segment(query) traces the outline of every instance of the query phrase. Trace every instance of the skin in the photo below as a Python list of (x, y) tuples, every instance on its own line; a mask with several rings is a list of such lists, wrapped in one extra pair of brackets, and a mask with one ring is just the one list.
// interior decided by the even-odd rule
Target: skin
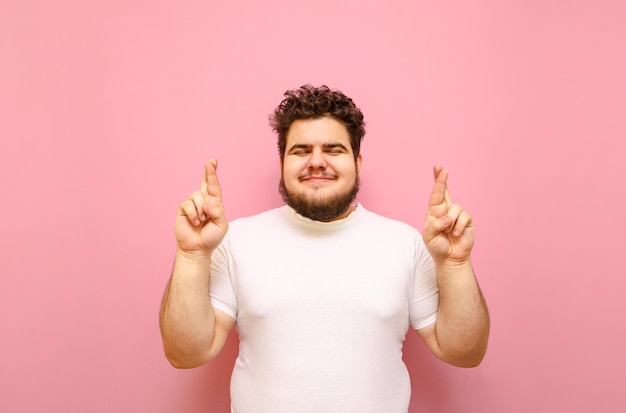
[[(202, 365), (214, 358), (223, 347), (235, 323), (231, 317), (213, 308), (208, 293), (210, 276), (209, 271), (211, 253), (219, 244), (229, 228), (222, 202), (222, 194), (216, 170), (218, 161), (212, 159), (205, 163), (205, 171), (200, 188), (179, 205), (175, 228), (177, 247), (173, 271), (162, 300), (160, 316), (160, 324), (165, 353), (171, 364), (178, 368), (190, 368)], [(435, 262), (440, 298), (437, 323), (416, 331), (436, 357), (452, 365), (463, 367), (477, 366), (485, 355), (489, 331), (489, 318), (485, 302), (473, 272), (470, 256), (474, 241), (474, 225), (471, 215), (459, 205), (451, 202), (447, 184), (448, 172), (440, 164), (434, 167), (435, 180), (422, 233), (426, 245)], [(311, 202), (322, 204), (330, 198), (351, 188), (361, 171), (362, 159), (360, 153), (355, 159), (351, 148), (348, 132), (342, 123), (330, 118), (321, 118), (312, 120), (298, 120), (293, 123), (288, 134), (285, 156), (281, 161), (282, 176), (287, 190)], [(343, 219), (355, 209), (353, 205), (333, 219)]]
[(460, 367), (476, 367), (483, 359), (486, 352), (490, 326), (488, 311), (485, 301), (474, 274), (471, 262), (471, 253), (474, 243), (474, 225), (471, 215), (460, 206), (451, 201), (447, 185), (448, 173), (441, 165), (434, 165), (435, 182), (431, 195), (422, 233), (424, 241), (435, 263), (440, 301), (437, 321), (433, 324), (417, 331), (431, 351), (440, 359), (450, 364)]
[[(299, 120), (293, 122), (287, 135), (285, 155), (281, 162), (282, 177), (287, 191), (294, 197), (298, 197), (312, 204), (322, 207), (338, 195), (349, 193), (354, 186), (361, 168), (362, 158), (360, 154), (355, 158), (350, 143), (350, 137), (344, 124), (336, 120), (326, 117), (317, 119)], [(354, 208), (348, 208), (329, 220), (344, 219)]]
[(199, 190), (193, 192), (188, 199), (181, 203), (178, 209), (175, 226), (177, 246), (173, 270), (162, 300), (160, 315), (160, 325), (165, 354), (172, 365), (178, 368), (191, 368), (199, 366), (211, 360), (220, 352), (234, 324), (234, 320), (224, 313), (213, 309), (208, 293), (210, 276), (209, 272), (211, 253), (221, 242), (228, 229), (228, 224), (223, 209), (221, 188), (216, 172), (217, 162), (214, 158), (205, 163), (205, 172)]

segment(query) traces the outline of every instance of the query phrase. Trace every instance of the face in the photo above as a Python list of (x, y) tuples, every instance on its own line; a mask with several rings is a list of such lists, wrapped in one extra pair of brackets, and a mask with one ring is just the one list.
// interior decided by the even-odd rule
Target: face
[(324, 117), (316, 119), (298, 120), (293, 122), (286, 137), (286, 148), (281, 167), (282, 171), (280, 186), (281, 194), (286, 203), (303, 216), (320, 221), (330, 221), (347, 216), (358, 191), (358, 177), (362, 162), (360, 153), (355, 161), (350, 142), (350, 136), (344, 124), (332, 118)]

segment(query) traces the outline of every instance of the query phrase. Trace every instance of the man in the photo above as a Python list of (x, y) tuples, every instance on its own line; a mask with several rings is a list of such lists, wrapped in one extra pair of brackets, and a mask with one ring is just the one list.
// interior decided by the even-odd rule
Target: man
[(172, 275), (163, 298), (160, 319), (165, 353), (173, 366), (187, 369), (202, 365), (217, 356), (235, 324), (240, 335), (240, 346), (231, 381), (231, 399), (233, 412), (363, 412), (381, 413), (407, 412), (411, 390), (407, 370), (402, 360), (402, 344), (410, 324), (437, 358), (456, 366), (469, 367), (479, 365), (486, 351), (489, 328), (488, 310), (472, 270), (470, 255), (474, 240), (473, 218), (457, 204), (452, 203), (446, 186), (448, 172), (438, 165), (434, 167), (435, 181), (422, 234), (406, 224), (376, 215), (355, 202), (362, 163), (360, 144), (365, 133), (363, 115), (351, 99), (339, 91), (307, 85), (287, 93), (270, 120), (278, 136), (281, 172), (280, 191), (287, 205), (228, 223), (224, 213), (221, 189), (216, 172), (217, 160), (207, 161), (201, 187), (179, 206), (175, 229), (178, 246)]

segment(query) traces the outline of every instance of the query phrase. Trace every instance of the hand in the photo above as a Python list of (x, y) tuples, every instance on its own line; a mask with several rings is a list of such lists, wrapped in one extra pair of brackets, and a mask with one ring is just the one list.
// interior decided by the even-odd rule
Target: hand
[(447, 185), (448, 172), (440, 165), (435, 165), (434, 170), (435, 183), (431, 194), (427, 213), (422, 234), (425, 243), (431, 255), (437, 264), (444, 265), (456, 265), (463, 264), (469, 261), (471, 252), (474, 242), (474, 225), (471, 215), (459, 205), (451, 203)]
[(200, 189), (193, 192), (188, 199), (182, 202), (179, 206), (175, 225), (175, 234), (179, 249), (184, 252), (193, 254), (198, 253), (209, 254), (217, 247), (224, 237), (228, 229), (228, 223), (224, 213), (221, 189), (216, 172), (217, 162), (214, 158), (205, 163), (205, 172)]

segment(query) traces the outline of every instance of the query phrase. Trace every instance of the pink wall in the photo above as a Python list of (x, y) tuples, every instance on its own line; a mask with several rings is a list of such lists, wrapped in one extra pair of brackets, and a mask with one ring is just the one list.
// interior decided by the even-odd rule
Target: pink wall
[(435, 361), (412, 333), (404, 350), (414, 382), (411, 412), (482, 413), (623, 411), (625, 385), (624, 262), (626, 60), (624, 52), (626, 8), (621, 1), (355, 1), (319, 0), (302, 5), (289, 1), (240, 2), (192, 1), (45, 1), (4, 0), (0, 1), (0, 331), (0, 412), (227, 412), (229, 373), (237, 350), (234, 338), (220, 359), (203, 368), (181, 372), (170, 367), (162, 354), (157, 319), (159, 300), (169, 274), (174, 249), (173, 220), (178, 203), (199, 184), (204, 159), (217, 156), (230, 219), (278, 205), (276, 149), (266, 116), (282, 98), (282, 91), (309, 82), (340, 88), (363, 106), (368, 124), (360, 200), (373, 210), (420, 227), (431, 184), (431, 164), (442, 161), (450, 170), (451, 195), (474, 214), (478, 229), (475, 264), (493, 316), (493, 330), (488, 357), (478, 369), (459, 370)]

